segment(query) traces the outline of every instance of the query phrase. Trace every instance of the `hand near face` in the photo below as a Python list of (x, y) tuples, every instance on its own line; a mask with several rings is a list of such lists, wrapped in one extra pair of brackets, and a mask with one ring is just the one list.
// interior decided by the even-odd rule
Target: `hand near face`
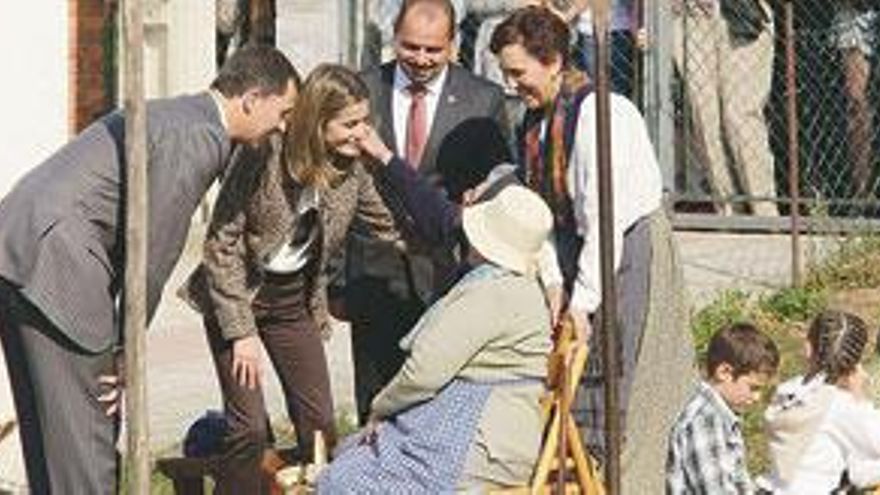
[(366, 124), (364, 130), (360, 138), (357, 142), (363, 153), (372, 158), (376, 161), (383, 165), (387, 165), (394, 156), (390, 149), (386, 145), (378, 134), (374, 127)]

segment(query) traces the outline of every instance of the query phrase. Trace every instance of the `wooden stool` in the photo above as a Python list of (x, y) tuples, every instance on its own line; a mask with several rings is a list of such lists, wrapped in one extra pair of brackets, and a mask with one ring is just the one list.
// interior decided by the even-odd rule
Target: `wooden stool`
[[(548, 359), (548, 391), (541, 403), (545, 427), (542, 445), (533, 476), (528, 486), (496, 490), (491, 493), (499, 495), (560, 493), (575, 494), (604, 495), (605, 491), (593, 459), (587, 455), (575, 422), (570, 413), (571, 405), (587, 360), (588, 351), (586, 343), (577, 339), (571, 321), (567, 319), (562, 324), (556, 337), (553, 350)], [(572, 481), (566, 473), (574, 473)]]

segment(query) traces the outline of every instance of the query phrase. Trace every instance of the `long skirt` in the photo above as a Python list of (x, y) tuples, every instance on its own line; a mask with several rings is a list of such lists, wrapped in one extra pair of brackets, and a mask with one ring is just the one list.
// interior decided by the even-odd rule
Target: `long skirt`
[[(622, 456), (622, 493), (662, 493), (668, 431), (697, 379), (693, 344), (688, 325), (688, 314), (683, 278), (669, 221), (664, 211), (660, 209), (638, 221), (625, 235), (621, 263), (616, 273), (617, 311), (616, 329), (620, 346), (619, 392), (624, 444)], [(604, 392), (605, 380), (602, 361), (601, 321), (597, 318), (590, 345), (589, 364), (579, 387), (574, 412), (586, 444), (600, 461), (605, 461), (606, 448), (604, 434)]]

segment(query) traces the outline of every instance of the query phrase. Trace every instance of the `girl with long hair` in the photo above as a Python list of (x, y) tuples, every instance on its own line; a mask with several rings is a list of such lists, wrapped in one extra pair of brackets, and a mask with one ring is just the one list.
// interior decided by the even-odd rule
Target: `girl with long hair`
[(271, 439), (261, 386), (263, 366), (260, 345), (265, 349), (279, 377), (302, 458), (311, 458), (314, 433), (321, 430), (331, 446), (335, 441), (334, 414), (322, 337), (329, 325), (327, 297), (327, 262), (340, 251), (350, 227), (356, 221), (375, 237), (393, 243), (399, 239), (390, 213), (384, 206), (362, 164), (360, 147), (356, 144), (369, 122), (368, 90), (356, 74), (341, 65), (318, 65), (306, 80), (284, 134), (263, 150), (241, 149), (217, 201), (204, 246), (204, 260), (185, 286), (185, 294), (204, 315), (204, 322), (223, 395), (228, 430), (224, 443), (218, 489), (220, 493), (262, 493), (264, 483), (259, 474), (260, 460)]
[(828, 310), (815, 317), (809, 329), (804, 349), (808, 364), (807, 371), (778, 386), (774, 397), (765, 414), (770, 451), (773, 463), (772, 493), (805, 495), (834, 493), (845, 472), (850, 483), (860, 487), (875, 485), (880, 481), (880, 414), (869, 398), (867, 376), (861, 363), (869, 339), (865, 321), (847, 312)]

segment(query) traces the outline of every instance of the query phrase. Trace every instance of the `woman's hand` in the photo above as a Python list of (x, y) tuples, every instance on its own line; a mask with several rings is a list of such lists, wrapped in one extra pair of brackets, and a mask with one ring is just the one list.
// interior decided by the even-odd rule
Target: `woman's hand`
[(551, 314), (551, 325), (554, 329), (560, 322), (563, 315), (563, 309), (565, 305), (565, 293), (561, 284), (551, 284), (544, 287), (544, 293), (547, 304)]
[(356, 141), (362, 152), (382, 164), (383, 166), (388, 164), (395, 154), (387, 147), (373, 126), (365, 125), (364, 130), (360, 138)]
[(589, 321), (588, 314), (584, 311), (569, 307), (568, 313), (573, 323), (576, 339), (585, 343), (589, 341), (589, 338), (592, 332), (592, 327)]
[(232, 370), (233, 376), (240, 386), (253, 389), (260, 385), (262, 372), (261, 367), (260, 342), (257, 335), (249, 335), (244, 337), (234, 340), (232, 349), (233, 351)]
[(376, 442), (381, 425), (381, 421), (378, 417), (371, 415), (362, 431), (362, 434), (359, 443), (361, 444), (372, 445)]

